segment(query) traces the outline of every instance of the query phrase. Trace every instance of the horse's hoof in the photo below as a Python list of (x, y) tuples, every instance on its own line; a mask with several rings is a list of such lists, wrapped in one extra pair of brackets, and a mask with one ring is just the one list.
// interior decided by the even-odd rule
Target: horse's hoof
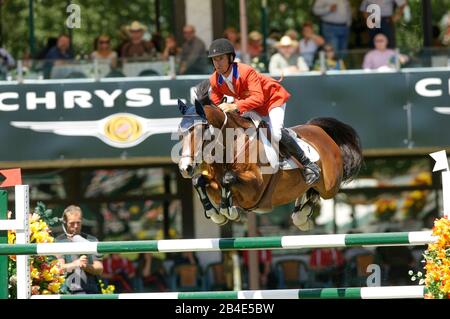
[(228, 213), (229, 213), (227, 217), (231, 220), (234, 221), (239, 221), (240, 219), (240, 213), (238, 208), (234, 206), (229, 208)]
[(221, 226), (225, 225), (228, 221), (228, 219), (224, 216), (220, 214), (214, 213), (216, 214), (211, 215), (210, 218), (213, 222), (219, 226)]
[(314, 229), (314, 224), (311, 220), (307, 220), (307, 222), (303, 224), (299, 225), (295, 225), (302, 231), (310, 231)]
[(296, 226), (304, 224), (308, 221), (308, 217), (307, 214), (303, 214), (300, 212), (296, 212), (292, 213), (291, 217), (293, 221), (293, 222)]

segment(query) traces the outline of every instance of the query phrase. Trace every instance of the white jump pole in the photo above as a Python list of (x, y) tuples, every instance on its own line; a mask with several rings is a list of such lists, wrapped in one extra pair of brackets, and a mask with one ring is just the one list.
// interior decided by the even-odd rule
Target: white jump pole
[[(24, 243), (23, 244), (29, 243), (29, 185), (17, 185), (15, 188), (15, 213), (16, 223), (21, 226), (16, 229), (16, 244)], [(20, 256), (16, 256), (17, 278), (17, 299), (29, 299), (31, 295), (30, 268), (27, 255)]]
[(445, 150), (436, 152), (429, 154), (436, 162), (432, 172), (434, 172), (443, 170), (442, 175), (442, 185), (443, 193), (442, 191), (443, 203), (443, 215), (450, 219), (450, 172), (446, 152)]

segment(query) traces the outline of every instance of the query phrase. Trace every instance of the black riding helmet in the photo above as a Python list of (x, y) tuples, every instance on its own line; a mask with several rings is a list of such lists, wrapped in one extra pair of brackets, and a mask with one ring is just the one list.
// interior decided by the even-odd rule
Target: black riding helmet
[(213, 57), (225, 54), (231, 54), (232, 56), (233, 61), (236, 55), (234, 47), (232, 43), (228, 40), (224, 38), (220, 38), (213, 41), (209, 47), (208, 58), (213, 58)]

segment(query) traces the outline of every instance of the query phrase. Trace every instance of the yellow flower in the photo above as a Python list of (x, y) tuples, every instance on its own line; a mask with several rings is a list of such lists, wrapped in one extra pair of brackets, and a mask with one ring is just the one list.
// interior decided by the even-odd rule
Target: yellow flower
[(129, 208), (129, 212), (133, 215), (135, 215), (139, 213), (140, 211), (140, 207), (138, 205), (134, 205)]
[[(64, 272), (60, 263), (52, 257), (44, 256), (35, 256), (30, 259), (30, 276), (32, 288), (32, 295), (59, 293), (61, 286), (65, 281)], [(48, 225), (41, 219), (39, 214), (34, 213), (29, 216), (30, 226), (30, 242), (35, 243), (49, 243), (54, 242), (54, 238), (51, 234), (51, 231)], [(16, 242), (16, 236), (15, 231), (8, 231), (8, 242), (12, 244)], [(14, 262), (16, 258), (11, 258)]]
[(33, 268), (31, 272), (31, 278), (34, 279), (38, 279), (39, 277), (39, 271), (35, 268)]
[(427, 287), (428, 292), (424, 297), (428, 299), (445, 298), (450, 298), (450, 224), (450, 220), (444, 217), (435, 221), (432, 233), (434, 236), (438, 236), (437, 242), (428, 245), (428, 249), (425, 251), (424, 255), (426, 262), (425, 268), (426, 270), (425, 282)]
[(429, 172), (422, 172), (416, 176), (412, 183), (414, 185), (431, 185), (432, 183), (432, 174)]
[(48, 288), (52, 293), (57, 294), (59, 292), (61, 285), (59, 282), (51, 282), (48, 286)]
[(47, 281), (51, 281), (53, 280), (53, 276), (48, 270), (44, 270), (42, 273), (43, 278)]
[(54, 266), (50, 269), (50, 273), (53, 275), (59, 275), (60, 273), (60, 268), (56, 266)]
[(8, 244), (14, 244), (16, 239), (15, 231), (12, 231), (8, 230)]

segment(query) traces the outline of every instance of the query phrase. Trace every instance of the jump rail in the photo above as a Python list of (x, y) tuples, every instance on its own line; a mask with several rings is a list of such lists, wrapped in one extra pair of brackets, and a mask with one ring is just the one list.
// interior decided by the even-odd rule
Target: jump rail
[(435, 242), (437, 238), (432, 235), (431, 231), (420, 231), (414, 232), (373, 233), (359, 234), (319, 235), (261, 237), (218, 238), (198, 239), (153, 240), (145, 241), (90, 242), (60, 243), (30, 244), (0, 244), (0, 255), (46, 255), (79, 254), (126, 253), (149, 252), (183, 252), (187, 251), (206, 252), (212, 252), (234, 250), (290, 249), (334, 247), (377, 246), (400, 246), (423, 245)]
[(387, 286), (384, 287), (326, 288), (304, 289), (263, 290), (225, 291), (203, 292), (179, 292), (157, 293), (137, 293), (119, 294), (65, 295), (37, 295), (30, 297), (33, 299), (423, 299), (425, 291), (424, 286)]

